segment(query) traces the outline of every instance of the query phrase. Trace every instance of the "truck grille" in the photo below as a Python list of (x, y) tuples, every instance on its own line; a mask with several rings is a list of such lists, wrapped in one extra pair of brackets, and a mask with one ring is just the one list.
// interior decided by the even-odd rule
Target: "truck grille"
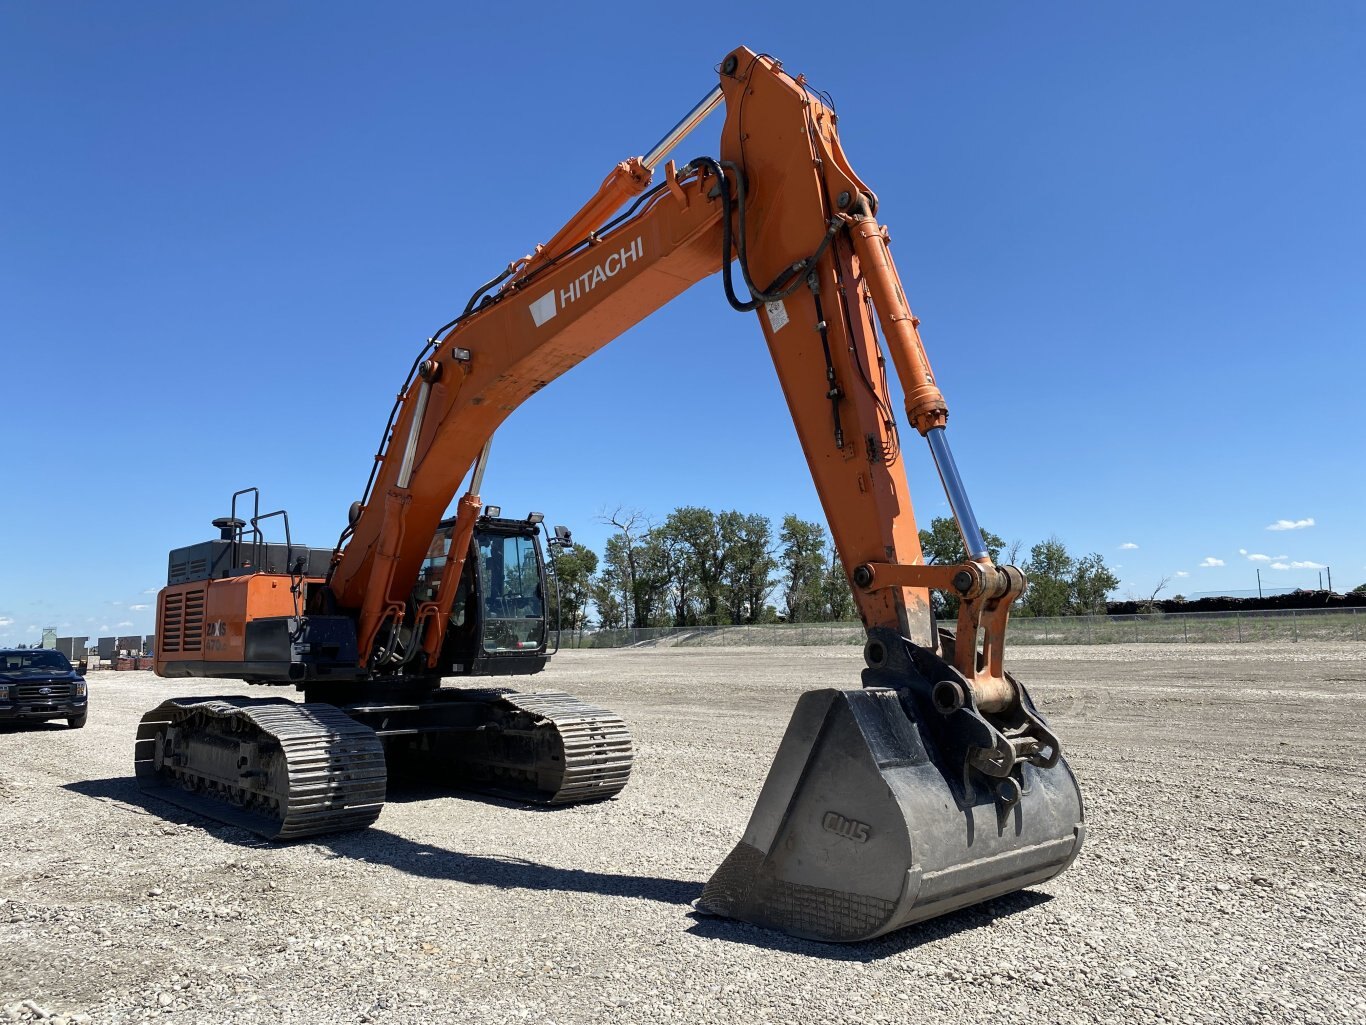
[[(64, 681), (51, 682), (19, 683), (16, 689), (16, 697), (19, 703), (26, 703), (52, 701), (65, 701), (70, 697), (71, 689), (71, 683)], [(47, 690), (46, 694), (41, 692)]]

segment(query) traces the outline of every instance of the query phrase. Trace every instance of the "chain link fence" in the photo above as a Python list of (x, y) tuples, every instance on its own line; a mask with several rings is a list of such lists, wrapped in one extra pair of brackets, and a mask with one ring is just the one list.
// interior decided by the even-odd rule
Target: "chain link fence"
[[(1366, 608), (1344, 609), (1282, 610), (1041, 618), (1011, 617), (1007, 638), (1010, 645), (1150, 643), (1222, 643), (1328, 641), (1366, 641)], [(560, 641), (563, 648), (803, 646), (862, 645), (866, 635), (858, 622), (808, 623), (614, 629), (572, 634), (564, 630)]]

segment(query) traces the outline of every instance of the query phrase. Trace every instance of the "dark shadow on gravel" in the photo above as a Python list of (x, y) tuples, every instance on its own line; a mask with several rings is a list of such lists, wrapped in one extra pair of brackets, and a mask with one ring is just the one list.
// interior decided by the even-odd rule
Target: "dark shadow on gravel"
[[(125, 777), (86, 780), (63, 784), (61, 788), (95, 799), (120, 802), (144, 809), (170, 821), (183, 823), (209, 821), (187, 811), (144, 794), (137, 785), (130, 765), (129, 774)], [(242, 832), (235, 828), (232, 832)]]
[(704, 938), (739, 943), (827, 960), (868, 963), (899, 954), (962, 932), (984, 927), (999, 919), (1026, 911), (1053, 900), (1051, 895), (1026, 889), (909, 927), (871, 941), (849, 944), (825, 943), (793, 937), (737, 921), (697, 914), (688, 934)]
[(443, 787), (405, 775), (389, 777), (385, 804), (405, 804), (454, 797), (477, 801), (482, 804), (489, 804), (517, 812), (541, 814), (563, 811), (567, 807), (532, 803), (522, 800), (453, 787)]
[(701, 894), (701, 883), (667, 878), (606, 873), (555, 867), (520, 858), (473, 855), (415, 841), (372, 826), (366, 831), (315, 838), (312, 843), (331, 849), (337, 856), (384, 865), (406, 873), (433, 879), (449, 880), (499, 888), (578, 892), (646, 899), (685, 907)]
[(0, 724), (0, 734), (24, 732), (66, 732), (70, 730), (64, 719), (57, 720), (19, 721), (7, 721)]
[[(499, 888), (578, 892), (645, 899), (686, 907), (702, 893), (699, 882), (647, 876), (624, 875), (553, 867), (525, 859), (468, 854), (404, 838), (375, 826), (365, 830), (299, 840), (298, 846), (314, 846), (331, 852), (331, 856), (387, 866), (412, 875)], [(199, 826), (236, 846), (255, 848), (281, 846), (265, 841), (242, 829), (210, 820), (144, 793), (130, 776), (65, 783), (64, 789), (95, 799), (120, 802), (142, 809), (168, 821)], [(433, 791), (434, 797), (451, 791)]]
[[(331, 856), (385, 866), (416, 876), (498, 888), (577, 892), (651, 900), (686, 908), (701, 895), (702, 883), (668, 878), (607, 873), (555, 867), (525, 859), (468, 854), (402, 837), (374, 825), (365, 830), (301, 840), (296, 843), (329, 851)], [(696, 915), (688, 931), (690, 935), (829, 960), (869, 963), (1032, 909), (1053, 899), (1049, 894), (1026, 889), (922, 923), (867, 943), (829, 944), (796, 938), (732, 920)], [(238, 847), (256, 848), (279, 846), (236, 827), (221, 824), (144, 794), (131, 776), (72, 782), (63, 788), (88, 797), (135, 806), (170, 822), (197, 826)], [(401, 800), (450, 795), (450, 790), (403, 787)], [(528, 807), (498, 800), (521, 811)]]

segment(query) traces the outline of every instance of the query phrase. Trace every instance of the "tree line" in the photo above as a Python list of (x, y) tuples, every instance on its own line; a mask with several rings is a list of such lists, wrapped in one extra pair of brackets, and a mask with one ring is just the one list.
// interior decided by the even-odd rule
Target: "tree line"
[[(602, 519), (614, 528), (601, 555), (582, 545), (551, 551), (559, 589), (551, 588), (551, 619), (567, 631), (639, 627), (831, 622), (857, 619), (857, 609), (838, 555), (824, 525), (787, 513), (778, 528), (762, 514), (684, 505), (656, 523), (639, 511), (619, 509)], [(983, 531), (993, 561), (1020, 565), (1031, 582), (1013, 614), (1033, 616), (1104, 613), (1106, 596), (1120, 584), (1098, 553), (1074, 558), (1056, 536), (1035, 544), (1022, 564), (1023, 545)], [(953, 518), (939, 517), (919, 533), (927, 563), (961, 562), (966, 553)], [(933, 592), (937, 613), (948, 620), (957, 615), (957, 600), (951, 595)]]

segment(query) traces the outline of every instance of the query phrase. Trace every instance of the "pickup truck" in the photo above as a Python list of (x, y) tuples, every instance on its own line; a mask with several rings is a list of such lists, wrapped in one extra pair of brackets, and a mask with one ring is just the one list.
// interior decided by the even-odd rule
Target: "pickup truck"
[(61, 652), (48, 649), (21, 649), (0, 649), (0, 726), (65, 718), (70, 728), (82, 728), (87, 722), (87, 682)]

